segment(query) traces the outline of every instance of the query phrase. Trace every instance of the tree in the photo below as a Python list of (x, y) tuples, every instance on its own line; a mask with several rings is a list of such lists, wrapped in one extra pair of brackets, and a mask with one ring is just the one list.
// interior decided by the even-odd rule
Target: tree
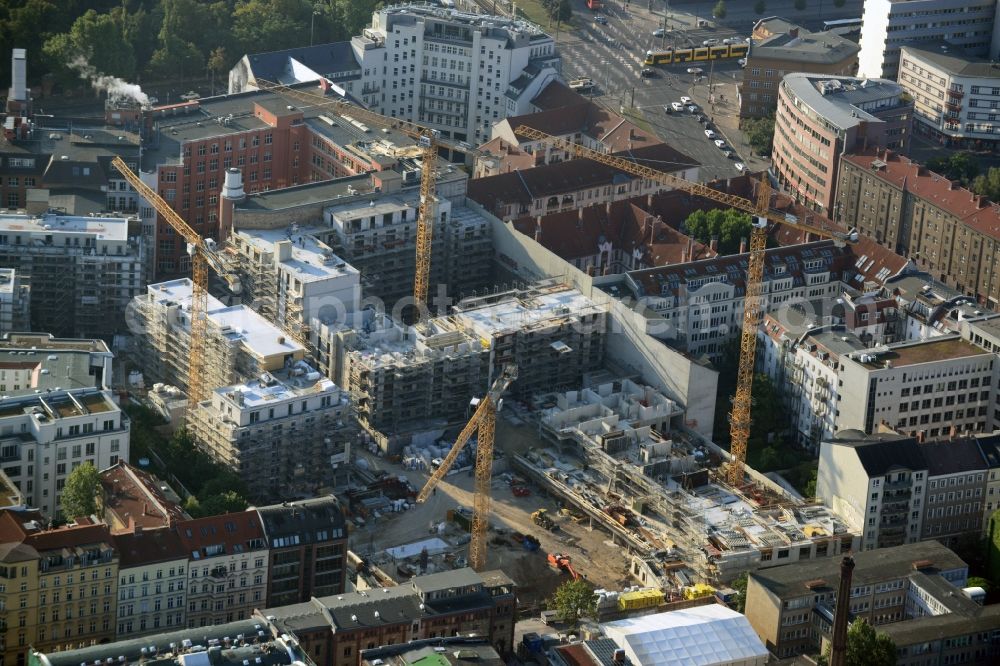
[(738, 593), (735, 599), (735, 610), (740, 613), (745, 613), (746, 597), (748, 581), (748, 573), (744, 572), (731, 583), (731, 587)]
[(755, 153), (764, 156), (770, 155), (772, 148), (772, 142), (775, 129), (773, 116), (762, 118), (758, 118), (750, 119), (744, 122), (743, 129), (748, 142)]
[(986, 174), (976, 176), (969, 187), (976, 193), (982, 195), (995, 202), (1000, 202), (1000, 168), (994, 167), (990, 167)]
[(82, 60), (98, 74), (115, 76), (127, 79), (134, 77), (137, 67), (133, 45), (126, 36), (123, 8), (116, 8), (113, 12), (101, 14), (91, 9), (75, 20), (69, 32), (57, 34), (47, 40), (43, 47), (43, 52), (52, 70), (59, 72), (66, 79), (76, 78), (81, 72), (72, 64)]
[(575, 624), (581, 617), (593, 617), (596, 613), (596, 599), (592, 587), (585, 581), (580, 579), (566, 582), (558, 587), (548, 605), (559, 613), (561, 619)]
[(804, 11), (807, 4), (806, 0), (794, 0), (794, 8), (798, 11)]
[(215, 79), (216, 75), (224, 73), (228, 67), (228, 59), (225, 47), (219, 46), (212, 51), (207, 61), (206, 65), (211, 75), (211, 83), (213, 94), (215, 89)]
[(926, 164), (928, 169), (940, 173), (949, 179), (959, 181), (965, 186), (969, 186), (980, 173), (979, 163), (967, 152), (959, 152), (946, 157), (938, 157), (928, 160)]
[(724, 0), (718, 0), (717, 4), (714, 6), (712, 14), (715, 19), (720, 20), (724, 19), (726, 17), (727, 13), (726, 5)]
[(754, 6), (754, 12), (758, 15), (763, 15), (766, 11), (766, 4), (765, 0), (757, 0)]
[(852, 622), (848, 629), (846, 662), (848, 666), (895, 666), (897, 659), (896, 645), (885, 633), (878, 632), (861, 617)]
[(993, 586), (992, 582), (986, 578), (975, 576), (970, 576), (967, 581), (967, 587), (982, 587), (988, 594), (991, 590)]
[(73, 470), (67, 478), (60, 499), (60, 506), (63, 517), (68, 520), (95, 514), (103, 508), (103, 489), (101, 485), (99, 472), (92, 463), (86, 462)]
[(738, 251), (741, 240), (749, 237), (751, 229), (751, 222), (749, 214), (740, 212), (734, 209), (713, 209), (708, 211), (696, 210), (685, 220), (684, 225), (687, 234), (701, 242), (707, 244), (714, 238), (718, 240), (718, 251), (722, 254), (732, 254)]

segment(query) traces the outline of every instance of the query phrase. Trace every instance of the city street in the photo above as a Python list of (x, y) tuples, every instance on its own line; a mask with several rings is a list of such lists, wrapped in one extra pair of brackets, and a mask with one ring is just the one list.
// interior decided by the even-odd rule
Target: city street
[[(638, 112), (652, 130), (668, 144), (691, 157), (694, 162), (702, 165), (700, 179), (730, 178), (738, 173), (734, 165), (745, 156), (741, 136), (731, 130), (723, 131), (723, 138), (738, 150), (730, 160), (704, 134), (705, 128), (688, 112), (666, 113), (664, 108), (686, 96), (699, 100), (703, 113), (711, 118), (714, 110), (703, 106), (708, 103), (707, 89), (710, 78), (715, 83), (726, 81), (730, 84), (722, 94), (730, 104), (717, 104), (715, 111), (736, 114), (735, 83), (741, 69), (735, 59), (656, 67), (656, 77), (641, 78), (642, 63), (646, 50), (675, 45), (679, 48), (706, 40), (748, 36), (725, 28), (695, 27), (695, 17), (674, 15), (663, 38), (653, 38), (653, 31), (662, 24), (662, 16), (655, 16), (643, 7), (625, 13), (618, 5), (605, 5), (606, 24), (597, 24), (587, 12), (578, 13), (578, 23), (582, 26), (576, 33), (560, 35), (559, 48), (563, 58), (563, 72), (566, 79), (589, 77), (596, 83), (595, 101), (617, 112), (624, 106), (627, 111)], [(693, 65), (704, 70), (697, 84), (687, 69)]]

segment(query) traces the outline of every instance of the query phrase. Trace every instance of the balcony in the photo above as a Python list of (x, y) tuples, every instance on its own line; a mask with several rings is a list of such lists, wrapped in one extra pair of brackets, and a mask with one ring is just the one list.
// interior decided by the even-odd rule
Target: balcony
[(963, 91), (951, 88), (947, 92), (948, 96), (957, 99), (961, 99), (965, 96)]
[(945, 106), (947, 110), (955, 112), (960, 112), (962, 107), (960, 101), (950, 99), (945, 102)]

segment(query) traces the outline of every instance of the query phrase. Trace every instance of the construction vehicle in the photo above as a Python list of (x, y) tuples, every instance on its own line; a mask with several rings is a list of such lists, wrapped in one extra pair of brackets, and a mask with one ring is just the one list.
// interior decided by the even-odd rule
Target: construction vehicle
[(431, 476), (417, 497), (417, 502), (424, 503), (433, 490), (450, 469), (473, 433), (477, 432), (477, 446), (475, 466), (475, 487), (469, 558), (472, 568), (477, 571), (485, 569), (487, 552), (486, 535), (490, 510), (493, 457), (496, 415), (502, 405), (501, 396), (517, 377), (517, 365), (507, 364), (479, 404), (473, 415), (458, 436), (447, 456)]
[(548, 517), (546, 509), (542, 508), (537, 510), (531, 514), (531, 518), (532, 522), (547, 530), (551, 530), (555, 524), (553, 520)]
[(436, 178), (435, 171), (439, 148), (445, 148), (452, 151), (473, 154), (477, 152), (468, 144), (443, 138), (438, 131), (407, 120), (389, 117), (353, 104), (344, 99), (330, 98), (320, 94), (260, 79), (254, 79), (258, 89), (275, 93), (287, 99), (319, 109), (327, 109), (352, 120), (399, 132), (416, 140), (422, 152), (421, 163), (420, 202), (416, 233), (416, 264), (413, 293), (416, 308), (415, 319), (419, 318), (426, 307), (429, 283), (434, 214), (433, 207)]
[(571, 575), (574, 580), (579, 580), (581, 575), (573, 568), (570, 557), (559, 553), (549, 553), (547, 558), (550, 566), (558, 570), (566, 572)]
[(139, 178), (119, 155), (111, 163), (138, 193), (143, 198), (153, 207), (186, 243), (192, 269), (192, 294), (190, 312), (189, 366), (187, 387), (188, 405), (194, 405), (206, 398), (205, 375), (205, 338), (207, 327), (208, 272), (210, 267), (226, 282), (229, 290), (236, 294), (241, 293), (241, 283), (220, 252), (216, 240), (203, 238), (171, 208), (169, 204)]
[(736, 391), (730, 416), (731, 430), (731, 456), (727, 476), (729, 484), (738, 488), (744, 485), (744, 471), (751, 420), (752, 388), (758, 329), (762, 319), (762, 298), (764, 263), (769, 221), (776, 223), (791, 223), (797, 228), (820, 237), (855, 243), (859, 234), (854, 230), (846, 231), (810, 225), (779, 212), (770, 210), (770, 188), (765, 176), (758, 182), (756, 202), (739, 196), (721, 192), (703, 184), (697, 183), (645, 166), (624, 158), (602, 153), (565, 139), (555, 137), (523, 125), (514, 130), (517, 135), (565, 150), (576, 157), (586, 158), (670, 187), (726, 205), (754, 216), (750, 238), (748, 267), (746, 273), (744, 310)]

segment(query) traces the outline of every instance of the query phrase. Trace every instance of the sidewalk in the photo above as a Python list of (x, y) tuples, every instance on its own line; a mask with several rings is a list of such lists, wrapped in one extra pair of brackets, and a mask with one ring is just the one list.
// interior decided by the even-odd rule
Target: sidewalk
[(739, 127), (739, 112), (737, 82), (731, 79), (729, 73), (724, 73), (713, 76), (714, 104), (711, 103), (707, 76), (698, 83), (689, 86), (689, 96), (702, 108), (704, 113), (711, 119), (716, 129), (735, 150), (741, 161), (753, 172), (764, 171), (770, 167), (770, 161), (752, 154), (751, 149)]

